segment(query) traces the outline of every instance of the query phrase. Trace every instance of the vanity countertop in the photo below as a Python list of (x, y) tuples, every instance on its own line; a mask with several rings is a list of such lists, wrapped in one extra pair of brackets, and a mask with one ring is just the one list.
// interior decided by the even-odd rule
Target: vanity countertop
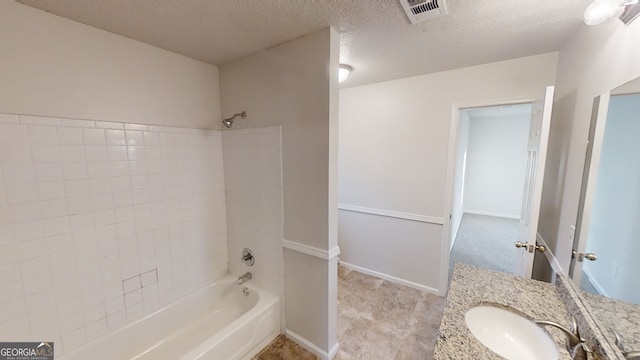
[(600, 323), (602, 331), (609, 337), (610, 341), (615, 341), (614, 329), (622, 338), (627, 351), (640, 351), (640, 305), (630, 303), (585, 292), (581, 293), (587, 301), (591, 311)]
[[(491, 303), (514, 309), (526, 318), (553, 321), (567, 327), (570, 327), (570, 317), (564, 304), (556, 289), (555, 285), (534, 280), (520, 278), (510, 275), (463, 264), (456, 264), (452, 277), (444, 311), (438, 334), (434, 355), (434, 359), (504, 359), (480, 343), (471, 333), (466, 326), (464, 317), (467, 310), (477, 305)], [(545, 331), (551, 335), (557, 344), (561, 359), (571, 359), (564, 346), (565, 336), (556, 328), (544, 327)]]

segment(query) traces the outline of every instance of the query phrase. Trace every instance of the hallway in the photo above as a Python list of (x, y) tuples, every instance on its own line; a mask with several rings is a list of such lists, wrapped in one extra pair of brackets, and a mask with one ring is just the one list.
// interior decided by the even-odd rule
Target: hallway
[(520, 220), (472, 214), (465, 213), (450, 256), (449, 269), (450, 276), (456, 262), (472, 265), (488, 269), (513, 274), (517, 252), (514, 244), (517, 239)]

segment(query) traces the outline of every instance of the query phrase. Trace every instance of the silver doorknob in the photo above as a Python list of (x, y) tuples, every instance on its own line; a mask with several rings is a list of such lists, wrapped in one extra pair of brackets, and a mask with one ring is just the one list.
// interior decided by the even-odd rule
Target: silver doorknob
[(534, 245), (536, 246), (531, 245), (531, 246), (527, 243), (522, 242), (520, 241), (516, 241), (515, 243), (515, 247), (518, 248), (522, 248), (526, 249), (531, 253), (533, 253), (534, 249), (542, 253), (544, 253), (547, 249), (547, 247), (543, 245)]
[(597, 260), (597, 255), (593, 253), (585, 253), (584, 256), (587, 260), (593, 261)]

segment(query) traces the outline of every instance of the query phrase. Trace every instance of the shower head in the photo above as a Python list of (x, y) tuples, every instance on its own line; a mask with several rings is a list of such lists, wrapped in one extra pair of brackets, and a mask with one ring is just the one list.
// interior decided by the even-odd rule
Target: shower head
[(237, 113), (232, 116), (232, 117), (225, 119), (222, 120), (223, 124), (228, 128), (231, 128), (236, 117), (240, 116), (243, 119), (245, 119), (247, 115), (245, 110), (240, 113)]

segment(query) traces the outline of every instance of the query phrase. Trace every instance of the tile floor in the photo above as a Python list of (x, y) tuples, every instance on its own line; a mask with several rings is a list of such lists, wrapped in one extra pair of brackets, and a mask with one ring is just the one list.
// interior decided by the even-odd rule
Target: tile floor
[[(444, 307), (444, 299), (415, 289), (400, 285), (344, 268), (339, 266), (338, 277), (338, 340), (341, 348), (334, 360), (352, 360), (356, 359), (377, 360), (426, 360), (431, 359), (437, 337), (437, 333)], [(297, 360), (316, 359), (316, 357), (284, 337), (280, 337), (254, 359), (259, 360)]]
[(281, 335), (273, 341), (270, 345), (259, 353), (253, 360), (317, 360), (317, 357), (283, 335)]

